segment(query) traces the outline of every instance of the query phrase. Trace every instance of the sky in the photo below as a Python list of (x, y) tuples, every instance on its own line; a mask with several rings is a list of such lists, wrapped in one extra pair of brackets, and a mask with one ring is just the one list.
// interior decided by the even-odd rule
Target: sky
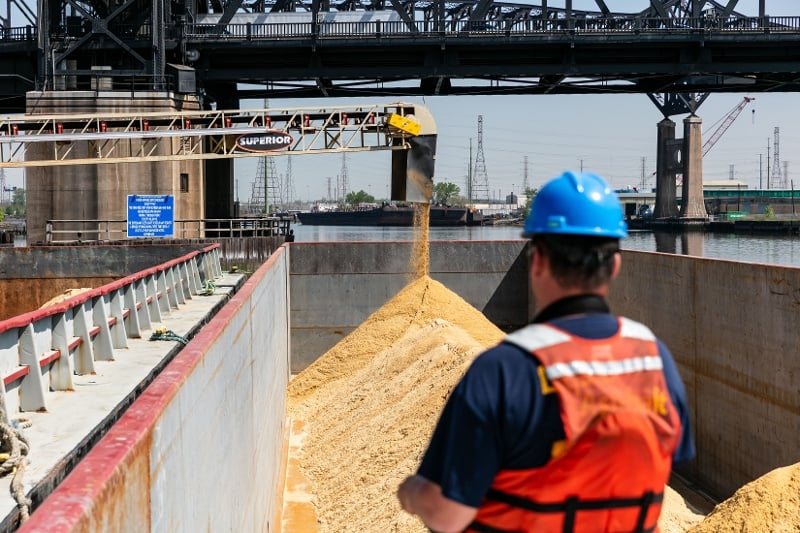
[[(655, 186), (657, 125), (664, 117), (645, 94), (619, 95), (600, 95), (462, 96), (421, 97), (363, 100), (271, 100), (270, 107), (350, 105), (404, 101), (427, 106), (436, 121), (438, 134), (434, 182), (453, 182), (465, 193), (470, 159), (474, 168), (478, 150), (478, 117), (483, 116), (482, 153), (491, 197), (502, 198), (512, 192), (520, 194), (526, 175), (528, 185), (535, 188), (566, 170), (592, 171), (605, 177), (615, 188)], [(696, 112), (703, 121), (703, 140), (711, 136), (721, 122), (746, 96), (756, 98), (741, 113), (704, 158), (703, 181), (735, 179), (745, 182), (750, 188), (767, 187), (767, 165), (773, 166), (775, 127), (779, 130), (779, 156), (782, 174), (788, 162), (788, 185), (794, 175), (800, 187), (800, 93), (768, 94), (727, 93), (710, 95)], [(343, 168), (342, 155), (305, 155), (291, 158), (291, 180), (298, 200), (313, 201), (328, 198), (328, 177), (334, 185)], [(379, 198), (389, 197), (389, 153), (351, 153), (346, 158), (346, 171), (351, 191), (363, 190)], [(237, 160), (237, 188), (239, 200), (246, 203), (252, 194), (252, 177), (257, 174), (257, 160)], [(768, 15), (800, 15), (798, 0), (765, 0)], [(611, 12), (637, 12), (649, 6), (649, 0), (605, 0)], [(758, 14), (758, 0), (739, 0), (735, 11), (753, 16)], [(573, 9), (597, 9), (594, 0), (573, 0)], [(671, 116), (676, 125), (676, 137), (683, 138), (683, 120), (687, 115)], [(275, 159), (277, 172), (286, 177), (287, 162), (282, 157)], [(564, 7), (565, 1), (549, 0), (548, 6)]]
[[(478, 154), (478, 117), (483, 116), (482, 149), (490, 195), (499, 199), (512, 192), (520, 194), (526, 175), (529, 187), (537, 187), (566, 170), (593, 171), (605, 177), (615, 187), (655, 187), (657, 125), (664, 117), (645, 94), (604, 95), (461, 96), (330, 99), (269, 100), (270, 108), (325, 107), (344, 105), (367, 105), (402, 101), (427, 106), (436, 122), (438, 134), (434, 182), (453, 182), (465, 193), (471, 153), (473, 165)], [(724, 117), (746, 97), (755, 97), (704, 158), (704, 181), (734, 178), (753, 188), (766, 185), (767, 164), (774, 165), (774, 130), (779, 127), (779, 153), (782, 172), (788, 162), (788, 181), (800, 186), (800, 93), (711, 94), (696, 112), (703, 121), (704, 140), (708, 138)], [(291, 178), (295, 199), (308, 203), (329, 198), (328, 177), (334, 186), (344, 167), (342, 154), (312, 154), (291, 156)], [(345, 159), (350, 191), (362, 190), (380, 199), (389, 197), (390, 152), (371, 153), (349, 153)], [(259, 158), (236, 159), (235, 197), (245, 204), (253, 194), (252, 182), (258, 171)], [(800, 4), (795, 0), (766, 0), (768, 15), (800, 15)], [(634, 12), (646, 8), (649, 0), (605, 0), (611, 11)], [(735, 9), (748, 15), (757, 14), (758, 0), (740, 0)], [(6, 183), (18, 186), (22, 184), (21, 170), (6, 170)], [(279, 175), (287, 177), (287, 157), (273, 158)], [(595, 8), (594, 0), (573, 0), (574, 9)], [(683, 115), (675, 115), (676, 137), (683, 137)], [(263, 101), (243, 100), (241, 109), (262, 108)], [(563, 6), (563, 1), (549, 0), (548, 6)]]

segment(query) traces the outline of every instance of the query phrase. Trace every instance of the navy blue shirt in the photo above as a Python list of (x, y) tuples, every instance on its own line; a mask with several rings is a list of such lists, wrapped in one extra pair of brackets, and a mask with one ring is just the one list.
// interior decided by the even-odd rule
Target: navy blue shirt
[[(441, 486), (445, 497), (472, 507), (479, 507), (498, 471), (508, 469), (525, 469), (543, 466), (550, 458), (553, 442), (565, 439), (560, 413), (557, 393), (543, 396), (537, 371), (539, 364), (528, 352), (512, 344), (502, 343), (480, 354), (453, 391), (444, 408), (418, 471), (419, 475)], [(671, 354), (662, 341), (657, 340), (666, 383), (683, 427), (680, 443), (673, 455), (673, 464), (690, 460), (695, 454), (684, 387)], [(600, 312), (551, 319), (549, 323), (574, 335), (589, 339), (606, 338), (616, 334), (618, 327), (617, 316)]]

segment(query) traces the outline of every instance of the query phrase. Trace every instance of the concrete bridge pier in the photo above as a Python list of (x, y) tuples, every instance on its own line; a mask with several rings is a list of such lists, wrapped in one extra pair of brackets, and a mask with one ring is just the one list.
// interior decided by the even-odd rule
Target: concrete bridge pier
[(702, 142), (702, 119), (695, 115), (691, 115), (684, 120), (683, 176), (681, 213), (680, 218), (682, 222), (705, 221), (708, 217), (703, 198), (703, 165)]
[[(203, 165), (199, 160), (168, 160), (142, 163), (113, 163), (32, 167), (26, 170), (28, 244), (46, 242), (46, 220), (117, 220), (108, 229), (121, 238), (125, 238), (127, 214), (127, 196), (135, 194), (174, 195), (174, 219), (205, 219), (205, 196), (216, 196), (204, 190), (205, 179)], [(159, 92), (99, 91), (39, 91), (27, 93), (27, 113), (33, 115), (96, 114), (101, 121), (104, 114), (121, 113), (129, 114), (199, 110), (199, 102), (194, 95)], [(105, 152), (112, 149), (124, 157), (138, 153), (165, 155), (176, 152), (181, 140), (178, 136), (155, 139), (129, 139), (101, 141), (63, 141), (71, 144), (71, 153), (77, 158), (89, 157), (101, 150)], [(98, 223), (87, 222), (83, 224), (84, 231), (58, 235), (59, 240), (98, 240)], [(27, 147), (26, 160), (50, 159), (53, 149), (50, 143), (32, 143)], [(221, 181), (232, 182), (232, 176), (219, 172)]]
[(679, 153), (675, 136), (675, 122), (665, 117), (658, 125), (657, 150), (656, 191), (657, 191), (654, 215), (655, 219), (664, 219), (677, 218), (678, 214), (676, 199), (676, 174), (679, 167)]

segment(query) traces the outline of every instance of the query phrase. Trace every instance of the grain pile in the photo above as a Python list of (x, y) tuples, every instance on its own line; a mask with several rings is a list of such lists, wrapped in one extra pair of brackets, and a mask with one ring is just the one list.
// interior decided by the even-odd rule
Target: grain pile
[(733, 496), (718, 505), (714, 509), (700, 524), (689, 530), (690, 533), (800, 533), (800, 463), (793, 465), (776, 469), (745, 485), (735, 492)]
[(90, 288), (71, 288), (67, 289), (61, 294), (52, 298), (40, 306), (39, 309), (43, 309), (50, 306), (60, 303), (72, 297), (88, 291), (93, 290)]

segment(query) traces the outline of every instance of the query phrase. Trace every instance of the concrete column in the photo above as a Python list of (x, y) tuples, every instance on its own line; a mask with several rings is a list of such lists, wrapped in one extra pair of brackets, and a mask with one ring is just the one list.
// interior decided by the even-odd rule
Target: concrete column
[(707, 219), (708, 215), (705, 207), (703, 195), (702, 134), (702, 119), (694, 115), (684, 118), (683, 161), (683, 174), (681, 219), (686, 220)]
[(676, 189), (675, 154), (673, 148), (675, 137), (675, 123), (671, 120), (666, 118), (658, 123), (657, 154), (656, 201), (654, 215), (655, 219), (666, 218), (674, 218), (678, 216), (676, 197)]
[[(200, 160), (170, 161), (34, 167), (26, 169), (27, 201), (27, 240), (30, 245), (45, 241), (46, 220), (64, 220), (120, 221), (107, 226), (114, 233), (98, 235), (97, 229), (106, 230), (106, 225), (97, 222), (63, 225), (59, 229), (75, 229), (75, 233), (57, 235), (58, 240), (124, 239), (127, 215), (127, 195), (132, 194), (166, 194), (175, 196), (175, 219), (203, 219), (204, 215), (203, 165)], [(182, 97), (166, 93), (149, 93), (134, 94), (110, 91), (49, 91), (45, 92), (29, 92), (27, 96), (27, 113), (34, 115), (46, 115), (76, 113), (141, 113), (199, 109), (197, 99), (192, 96)], [(161, 139), (132, 139), (116, 142), (115, 149), (123, 156), (140, 152), (164, 155), (176, 152), (181, 139), (165, 137)], [(111, 144), (107, 141), (101, 142), (73, 142), (74, 157), (89, 157), (98, 150), (109, 151)], [(52, 148), (44, 143), (34, 143), (26, 152), (27, 159), (49, 159)]]

